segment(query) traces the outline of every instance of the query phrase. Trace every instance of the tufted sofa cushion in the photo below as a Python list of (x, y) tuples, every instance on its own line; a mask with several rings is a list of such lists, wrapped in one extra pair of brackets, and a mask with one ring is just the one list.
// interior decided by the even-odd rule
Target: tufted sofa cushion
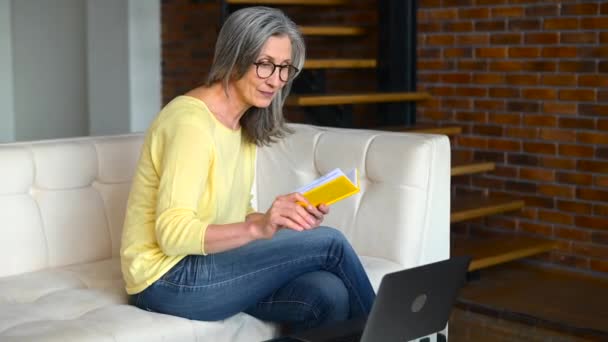
[[(0, 341), (260, 341), (276, 335), (276, 326), (242, 313), (221, 322), (199, 322), (144, 311), (128, 305), (120, 270), (119, 253), (122, 225), (131, 180), (139, 155), (143, 137), (136, 135), (69, 139), (0, 145), (0, 314)], [(342, 229), (357, 250), (376, 290), (383, 275), (393, 271), (446, 258), (449, 254), (449, 145), (447, 138), (438, 136), (330, 129), (294, 124), (296, 133), (280, 143), (259, 149), (254, 193), (255, 205), (263, 211), (277, 194), (289, 192), (335, 167), (358, 167), (361, 172), (362, 191), (358, 195), (334, 205), (326, 223)]]

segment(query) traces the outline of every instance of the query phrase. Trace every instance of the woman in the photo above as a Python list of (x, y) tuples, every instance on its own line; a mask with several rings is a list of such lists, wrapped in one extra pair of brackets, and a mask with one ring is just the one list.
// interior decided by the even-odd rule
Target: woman
[[(254, 173), (256, 146), (268, 144), (288, 133), (283, 120), (282, 107), (292, 82), (304, 63), (305, 46), (295, 24), (279, 10), (263, 7), (251, 7), (234, 12), (225, 23), (218, 37), (213, 64), (206, 84), (176, 98), (165, 106), (148, 129), (131, 189), (122, 238), (121, 256), (122, 270), (131, 303), (143, 309), (204, 321), (221, 320), (243, 311), (260, 319), (289, 324), (294, 331), (367, 315), (374, 299), (374, 292), (358, 259), (350, 245), (336, 229), (318, 226), (330, 209), (324, 205), (314, 208), (298, 192), (279, 196), (265, 213), (255, 213), (249, 204)], [(300, 206), (295, 202), (305, 202), (307, 206)]]

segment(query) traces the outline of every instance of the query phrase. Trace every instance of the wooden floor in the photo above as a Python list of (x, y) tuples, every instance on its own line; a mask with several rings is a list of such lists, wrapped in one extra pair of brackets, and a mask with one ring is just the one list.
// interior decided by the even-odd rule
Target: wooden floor
[(589, 341), (590, 339), (526, 324), (507, 320), (460, 309), (454, 309), (450, 317), (449, 334), (448, 342), (486, 342), (484, 341), (499, 342), (534, 341), (561, 341), (576, 342)]
[[(543, 340), (569, 341), (588, 340), (608, 341), (608, 279), (544, 268), (521, 262), (513, 262), (480, 271), (480, 279), (471, 281), (461, 290), (456, 308), (460, 309), (452, 319), (459, 323), (451, 326), (450, 337), (454, 334), (457, 338), (450, 341), (486, 341), (514, 341)], [(485, 330), (498, 330), (507, 335), (511, 329), (513, 339), (475, 339), (474, 327), (480, 328), (480, 324), (485, 326)], [(547, 339), (517, 339), (517, 334), (547, 335)], [(461, 328), (460, 320), (469, 316), (473, 319)], [(477, 322), (479, 317), (483, 318), (481, 323)], [(491, 319), (495, 323), (485, 324)]]

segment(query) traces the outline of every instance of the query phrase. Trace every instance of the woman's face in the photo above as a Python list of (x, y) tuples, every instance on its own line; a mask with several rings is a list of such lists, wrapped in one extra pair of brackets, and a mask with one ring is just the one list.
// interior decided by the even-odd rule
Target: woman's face
[[(288, 73), (288, 68), (282, 68), (276, 67), (273, 73), (268, 78), (263, 78), (257, 75), (266, 76), (267, 72), (272, 69), (271, 63), (280, 66), (290, 65), (292, 51), (291, 42), (288, 36), (284, 35), (270, 37), (263, 46), (261, 52), (256, 61), (259, 66), (252, 64), (243, 77), (235, 82), (235, 86), (236, 92), (245, 105), (263, 108), (268, 107), (271, 103), (272, 99), (276, 96), (278, 91), (288, 82), (281, 80), (280, 74), (282, 70), (282, 77)], [(255, 68), (259, 68), (258, 72)]]

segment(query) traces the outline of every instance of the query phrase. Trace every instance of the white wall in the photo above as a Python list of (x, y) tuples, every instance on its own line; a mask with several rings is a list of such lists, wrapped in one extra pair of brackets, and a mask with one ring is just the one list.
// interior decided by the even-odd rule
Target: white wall
[(14, 113), (13, 96), (12, 41), (11, 16), (11, 0), (0, 0), (0, 143), (12, 141), (15, 139), (14, 134)]
[(161, 75), (161, 7), (160, 0), (147, 1), (135, 0), (129, 0), (129, 35), (130, 85), (131, 105), (130, 109), (131, 127), (131, 132), (143, 131), (147, 128), (160, 109), (162, 102)]
[(102, 0), (87, 0), (89, 99), (90, 131), (92, 135), (103, 135), (130, 132), (144, 131), (161, 108), (161, 63), (160, 0)]
[(160, 0), (0, 0), (0, 142), (76, 136), (117, 134), (145, 130), (161, 107), (161, 63)]
[(12, 1), (14, 93), (15, 135), (16, 140), (27, 140), (88, 135), (87, 96), (85, 33), (85, 7), (82, 0), (55, 0), (51, 1), (29, 0)]
[(89, 87), (88, 86), (90, 129), (91, 135), (103, 135), (126, 132), (130, 131), (129, 72), (129, 57), (128, 48), (129, 42), (128, 31), (128, 6), (124, 0), (87, 0), (87, 36)]

